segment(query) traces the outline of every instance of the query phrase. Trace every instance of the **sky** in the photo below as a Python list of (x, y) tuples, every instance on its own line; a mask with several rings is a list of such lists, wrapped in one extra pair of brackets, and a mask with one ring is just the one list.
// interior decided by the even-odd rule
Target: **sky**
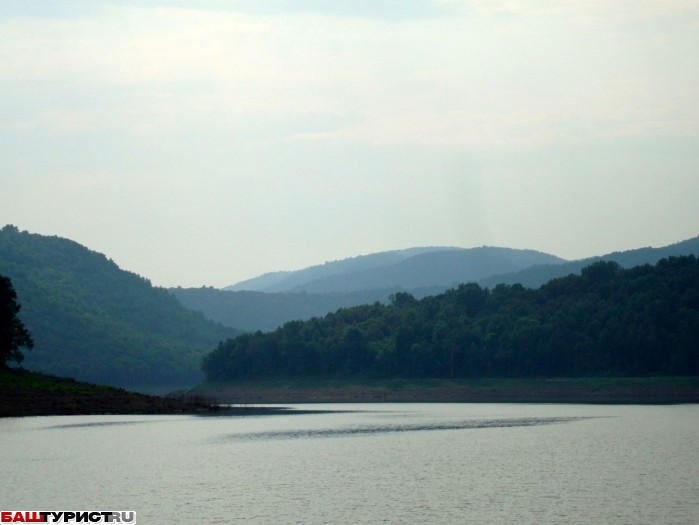
[(534, 249), (571, 259), (648, 246), (663, 246), (699, 235), (699, 4), (694, 0), (168, 0), (114, 1), (0, 0), (0, 225), (13, 224), (23, 231), (71, 238), (160, 286), (224, 286), (271, 271), (290, 270), (367, 253), (418, 246), (499, 246)]

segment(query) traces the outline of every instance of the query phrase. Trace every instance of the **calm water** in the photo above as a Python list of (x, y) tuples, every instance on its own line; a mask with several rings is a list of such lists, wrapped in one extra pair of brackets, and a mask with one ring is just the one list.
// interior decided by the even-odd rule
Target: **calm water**
[(251, 417), (105, 416), (51, 417), (0, 420), (0, 510), (136, 509), (140, 524), (185, 523), (301, 523), (568, 524), (699, 524), (699, 405), (647, 407), (643, 406), (517, 405), (494, 404), (313, 405), (352, 412), (345, 413)]

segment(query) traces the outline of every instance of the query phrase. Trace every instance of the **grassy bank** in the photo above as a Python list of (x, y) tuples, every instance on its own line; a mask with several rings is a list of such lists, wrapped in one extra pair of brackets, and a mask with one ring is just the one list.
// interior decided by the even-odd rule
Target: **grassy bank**
[(188, 392), (215, 398), (225, 403), (292, 403), (371, 402), (482, 402), (640, 404), (699, 403), (699, 378), (695, 377), (596, 377), (592, 378), (509, 379), (505, 378), (467, 379), (447, 379), (341, 380), (303, 380), (251, 381), (227, 383), (204, 383)]
[(211, 407), (200, 399), (190, 396), (190, 400), (171, 399), (129, 392), (122, 389), (79, 382), (72, 379), (55, 377), (23, 370), (14, 370), (0, 369), (0, 417), (36, 416), (45, 415), (123, 414), (157, 414), (200, 413), (210, 411)]

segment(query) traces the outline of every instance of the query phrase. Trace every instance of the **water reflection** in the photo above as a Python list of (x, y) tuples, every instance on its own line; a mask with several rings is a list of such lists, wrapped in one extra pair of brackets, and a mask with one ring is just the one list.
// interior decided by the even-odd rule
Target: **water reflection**
[[(116, 426), (129, 425), (149, 423), (148, 421), (101, 421), (103, 422), (80, 423), (57, 425), (48, 426), (42, 428), (46, 430), (61, 429), (80, 428), (99, 427)], [(156, 421), (149, 421), (154, 422)]]
[(527, 427), (566, 423), (592, 418), (584, 417), (559, 417), (533, 418), (518, 418), (496, 419), (466, 420), (447, 423), (443, 422), (412, 424), (393, 424), (371, 425), (342, 428), (310, 429), (301, 429), (228, 434), (218, 441), (245, 441), (287, 439), (325, 438), (382, 434), (387, 433), (449, 430), (481, 429), (492, 428)]

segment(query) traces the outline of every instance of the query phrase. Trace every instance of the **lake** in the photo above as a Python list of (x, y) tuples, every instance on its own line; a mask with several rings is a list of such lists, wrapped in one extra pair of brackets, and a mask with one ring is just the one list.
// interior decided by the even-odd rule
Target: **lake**
[(70, 416), (0, 419), (0, 510), (136, 510), (139, 523), (354, 524), (366, 523), (495, 524), (699, 524), (699, 405), (629, 406), (481, 404), (354, 404), (350, 405), (301, 405), (297, 408), (338, 411), (332, 413), (239, 417), (217, 416)]

